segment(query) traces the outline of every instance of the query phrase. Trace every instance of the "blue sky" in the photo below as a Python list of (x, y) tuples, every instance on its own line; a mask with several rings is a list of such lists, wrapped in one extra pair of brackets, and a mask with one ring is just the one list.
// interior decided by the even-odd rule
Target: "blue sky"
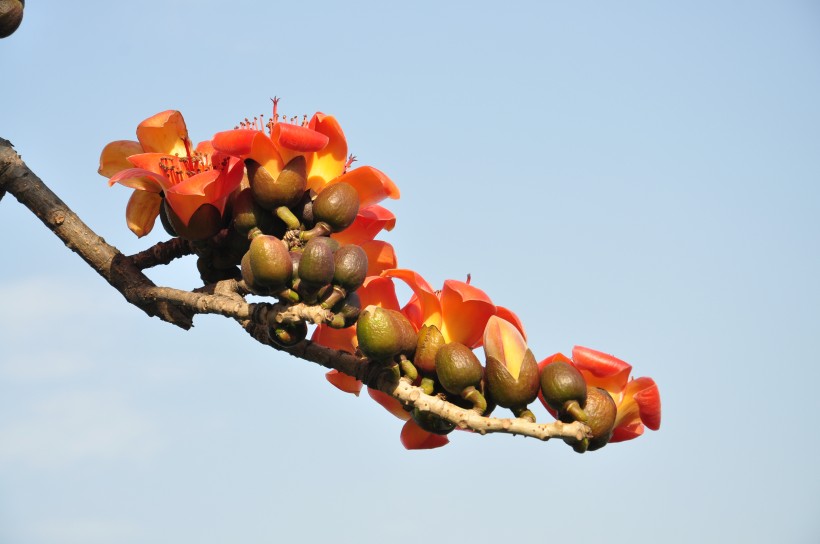
[[(106, 240), (130, 254), (164, 238), (160, 229), (139, 241), (124, 226), (127, 189), (109, 188), (96, 171), (99, 152), (110, 140), (132, 138), (140, 120), (165, 109), (180, 109), (196, 142), (267, 110), (274, 94), (290, 116), (322, 111), (337, 117), (358, 160), (385, 171), (402, 189), (402, 200), (389, 203), (399, 223), (385, 238), (396, 247), (400, 265), (418, 270), (434, 285), (471, 274), (473, 283), (521, 316), (538, 359), (578, 344), (613, 353), (658, 382), (664, 407), (662, 430), (581, 457), (560, 443), (459, 433), (445, 449), (407, 453), (397, 439), (402, 424), (367, 398), (344, 395), (325, 383), (322, 369), (255, 344), (228, 320), (203, 316), (189, 333), (148, 318), (126, 303), (9, 195), (0, 202), (0, 301), (0, 541), (13, 543), (262, 542), (276, 541), (417, 542), (422, 539), (520, 542), (571, 539), (576, 542), (815, 542), (819, 539), (820, 470), (816, 467), (820, 326), (820, 8), (815, 2), (556, 2), (274, 3), (165, 0), (140, 2), (29, 3), (19, 32), (0, 42), (0, 136), (11, 140), (31, 168)], [(190, 288), (198, 281), (192, 259), (150, 273), (158, 283)]]

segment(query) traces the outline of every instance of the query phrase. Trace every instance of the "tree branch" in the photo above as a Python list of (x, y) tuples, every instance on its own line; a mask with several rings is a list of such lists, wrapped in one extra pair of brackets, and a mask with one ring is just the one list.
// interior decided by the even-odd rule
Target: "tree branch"
[(8, 192), (31, 211), (70, 249), (76, 253), (123, 295), (130, 303), (134, 304), (151, 316), (156, 316), (163, 320), (188, 330), (192, 325), (192, 314), (158, 299), (149, 304), (133, 298), (135, 288), (155, 285), (131, 261), (95, 233), (29, 169), (13, 149), (10, 142), (0, 138), (0, 191)]
[(405, 404), (436, 415), (459, 426), (482, 434), (491, 433), (517, 434), (545, 440), (556, 437), (579, 440), (588, 435), (589, 429), (579, 422), (568, 424), (560, 422), (537, 424), (518, 418), (497, 418), (480, 416), (475, 411), (461, 408), (438, 397), (428, 395), (403, 378), (399, 380), (382, 364), (348, 353), (325, 347), (306, 340), (289, 347), (282, 346), (271, 340), (270, 328), (282, 323), (304, 321), (320, 324), (333, 318), (333, 312), (305, 304), (249, 303), (242, 296), (246, 291), (240, 281), (225, 280), (191, 291), (156, 285), (142, 273), (142, 269), (170, 262), (176, 258), (193, 253), (193, 247), (189, 242), (179, 239), (163, 242), (130, 257), (125, 256), (95, 233), (27, 167), (8, 141), (0, 138), (0, 199), (7, 191), (36, 215), (70, 249), (76, 253), (123, 295), (127, 301), (153, 316), (186, 329), (193, 325), (193, 316), (197, 314), (219, 314), (236, 320), (257, 341), (294, 356), (357, 378), (367, 385), (391, 395)]

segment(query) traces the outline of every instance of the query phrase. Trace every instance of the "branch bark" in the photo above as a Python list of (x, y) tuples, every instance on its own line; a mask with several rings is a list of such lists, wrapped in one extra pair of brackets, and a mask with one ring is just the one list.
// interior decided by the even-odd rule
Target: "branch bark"
[(462, 409), (440, 398), (428, 395), (404, 379), (397, 380), (384, 366), (353, 354), (335, 350), (304, 340), (291, 347), (280, 346), (270, 338), (269, 329), (282, 322), (307, 321), (319, 324), (332, 318), (332, 312), (304, 304), (262, 303), (248, 303), (241, 294), (245, 292), (240, 282), (228, 280), (190, 291), (156, 285), (142, 273), (143, 269), (171, 262), (174, 258), (193, 253), (192, 244), (180, 239), (160, 243), (128, 258), (95, 233), (27, 167), (8, 141), (0, 138), (0, 199), (7, 191), (37, 216), (70, 249), (76, 253), (132, 304), (140, 308), (146, 313), (187, 330), (193, 326), (193, 316), (199, 314), (218, 314), (235, 320), (257, 341), (294, 356), (349, 375), (396, 398), (406, 404), (447, 419), (462, 428), (481, 433), (500, 433), (517, 434), (545, 440), (555, 437), (579, 440), (588, 435), (589, 429), (581, 423), (532, 423), (523, 419), (484, 417), (471, 410)]

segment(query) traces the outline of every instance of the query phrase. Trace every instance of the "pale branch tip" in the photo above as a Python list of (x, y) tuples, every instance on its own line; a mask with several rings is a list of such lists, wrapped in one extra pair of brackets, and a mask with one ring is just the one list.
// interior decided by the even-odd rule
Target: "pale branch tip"
[(127, 300), (147, 313), (185, 329), (193, 327), (193, 316), (199, 314), (218, 314), (236, 320), (256, 340), (293, 356), (351, 376), (372, 387), (391, 395), (409, 407), (434, 414), (466, 429), (482, 434), (503, 433), (533, 437), (543, 440), (558, 437), (577, 441), (588, 435), (590, 429), (581, 423), (533, 423), (521, 418), (501, 418), (481, 416), (473, 410), (461, 408), (436, 396), (429, 396), (403, 378), (398, 380), (383, 364), (354, 354), (336, 350), (305, 340), (288, 347), (276, 343), (270, 336), (269, 329), (283, 323), (307, 322), (316, 324), (330, 321), (334, 315), (328, 310), (306, 304), (264, 303), (250, 303), (244, 297), (249, 291), (242, 280), (224, 280), (188, 291), (154, 284), (141, 270), (169, 263), (175, 259), (196, 252), (193, 244), (180, 238), (160, 243), (131, 256), (126, 256), (95, 233), (27, 167), (8, 140), (0, 138), (0, 199), (7, 191), (31, 211), (70, 249), (76, 253)]

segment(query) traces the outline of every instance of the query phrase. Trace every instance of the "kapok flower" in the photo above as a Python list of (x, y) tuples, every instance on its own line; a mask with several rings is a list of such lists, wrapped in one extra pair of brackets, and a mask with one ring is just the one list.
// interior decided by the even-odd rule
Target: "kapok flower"
[(359, 243), (373, 239), (382, 229), (391, 230), (395, 224), (395, 215), (376, 204), (386, 198), (398, 199), (400, 195), (399, 188), (383, 173), (370, 165), (348, 170), (355, 158), (347, 156), (348, 147), (343, 131), (334, 117), (318, 112), (308, 121), (306, 117), (297, 125), (295, 117), (288, 122), (278, 114), (278, 98), (273, 98), (273, 115), (266, 122), (263, 115), (243, 122), (236, 129), (217, 133), (212, 141), (217, 150), (244, 160), (253, 160), (264, 168), (275, 179), (290, 160), (298, 156), (305, 157), (307, 176), (307, 189), (318, 193), (334, 183), (346, 182), (357, 190), (360, 208), (356, 220), (345, 230), (332, 236), (344, 244)]
[[(460, 342), (472, 348), (481, 346), (485, 326), (492, 315), (496, 315), (510, 322), (523, 334), (523, 327), (517, 316), (506, 308), (494, 305), (486, 293), (465, 282), (448, 279), (440, 291), (434, 290), (420, 274), (408, 269), (389, 269), (383, 271), (380, 276), (369, 276), (357, 291), (363, 308), (371, 305), (401, 311), (418, 330), (424, 325), (435, 325), (442, 333), (447, 342)], [(395, 403), (389, 403), (388, 410), (406, 420), (402, 435), (402, 442), (407, 449), (419, 449), (442, 446), (448, 442), (445, 438), (422, 429), (401, 407), (400, 403), (394, 399)], [(356, 326), (338, 330), (321, 324), (313, 334), (312, 341), (328, 347), (354, 353), (357, 347)], [(358, 395), (362, 387), (361, 382), (342, 373), (331, 371), (325, 376), (333, 385), (344, 391)], [(393, 278), (401, 279), (415, 292), (409, 302), (402, 307), (398, 301)], [(381, 402), (378, 391), (374, 398), (384, 406), (387, 402)], [(382, 396), (391, 399), (388, 394)]]
[[(653, 379), (646, 377), (630, 379), (632, 366), (627, 363), (608, 354), (580, 346), (574, 346), (571, 359), (559, 353), (548, 357), (539, 363), (539, 369), (555, 361), (564, 361), (573, 365), (581, 372), (589, 387), (599, 387), (605, 389), (617, 404), (617, 414), (613, 434), (609, 442), (617, 442), (633, 439), (643, 434), (645, 426), (653, 430), (658, 430), (661, 422), (661, 402), (658, 388)], [(556, 414), (541, 397), (542, 402), (553, 415)]]
[(525, 417), (534, 421), (536, 417), (525, 407), (535, 399), (539, 391), (539, 370), (534, 356), (520, 331), (511, 323), (495, 315), (489, 318), (484, 331), (483, 344), (486, 360), (486, 387), (489, 394), (499, 406), (511, 409), (517, 417)]
[(236, 158), (215, 152), (209, 141), (203, 141), (193, 149), (182, 114), (178, 111), (169, 110), (157, 114), (141, 122), (137, 128), (137, 141), (114, 141), (105, 146), (100, 157), (99, 174), (110, 178), (109, 185), (118, 183), (134, 189), (126, 210), (126, 218), (129, 229), (139, 237), (147, 235), (152, 229), (164, 197), (172, 210), (186, 227), (196, 211), (206, 204), (213, 205), (222, 215), (229, 194), (242, 182), (243, 164)]

